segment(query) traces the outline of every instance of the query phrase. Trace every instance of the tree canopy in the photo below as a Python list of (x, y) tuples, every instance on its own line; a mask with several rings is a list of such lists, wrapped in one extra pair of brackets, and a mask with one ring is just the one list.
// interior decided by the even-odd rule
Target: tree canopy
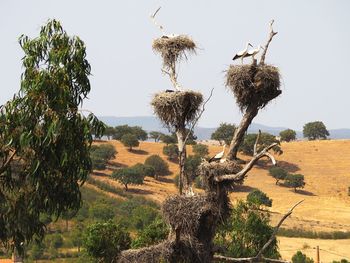
[(229, 145), (232, 139), (234, 132), (236, 128), (234, 124), (225, 123), (221, 123), (219, 127), (212, 133), (211, 138), (211, 139), (219, 141), (220, 145), (224, 142), (227, 145)]
[(179, 152), (178, 147), (176, 144), (168, 144), (170, 145), (165, 145), (163, 148), (163, 154), (167, 156), (168, 156), (168, 160), (175, 161), (179, 160), (178, 159)]
[(168, 163), (163, 160), (159, 155), (151, 155), (146, 159), (144, 164), (153, 167), (155, 171), (155, 177), (157, 180), (157, 176), (162, 175), (168, 175), (170, 172)]
[(147, 132), (142, 129), (142, 127), (138, 126), (121, 125), (114, 127), (113, 135), (113, 139), (117, 140), (121, 140), (124, 135), (128, 134), (132, 134), (136, 136), (138, 140), (145, 141), (143, 140), (147, 140), (148, 136)]
[(271, 167), (269, 170), (270, 175), (276, 179), (276, 185), (278, 184), (280, 180), (284, 180), (288, 174), (288, 172), (282, 168), (277, 166), (273, 166), (275, 167)]
[(120, 183), (124, 185), (126, 192), (128, 189), (128, 185), (130, 184), (139, 185), (143, 184), (144, 178), (145, 177), (144, 173), (142, 173), (137, 169), (133, 167), (129, 167), (127, 168), (123, 168), (116, 170), (112, 173), (111, 178), (116, 180), (120, 182)]
[(207, 156), (209, 153), (209, 149), (207, 145), (201, 144), (197, 144), (192, 146), (193, 153), (198, 156), (203, 157)]
[(303, 128), (303, 136), (309, 140), (323, 139), (327, 139), (327, 136), (331, 135), (329, 133), (329, 132), (323, 122), (319, 121), (314, 121), (316, 122), (310, 122), (305, 124)]
[(290, 129), (285, 129), (287, 130), (284, 130), (279, 133), (281, 140), (282, 141), (289, 142), (295, 140), (296, 140), (296, 132), (294, 130)]
[(160, 139), (161, 141), (161, 138), (164, 134), (160, 132), (156, 131), (153, 131), (149, 132), (149, 138), (154, 139), (154, 142), (159, 142)]
[(305, 184), (304, 179), (304, 175), (300, 174), (288, 174), (285, 178), (285, 183), (284, 183), (286, 186), (294, 188), (295, 193), (297, 190), (297, 188), (304, 188)]
[(139, 146), (139, 142), (137, 136), (135, 134), (131, 134), (129, 133), (127, 134), (126, 134), (121, 137), (121, 141), (124, 146), (129, 148), (130, 152), (131, 151), (133, 147), (137, 147)]
[(87, 117), (81, 114), (78, 109), (91, 90), (89, 78), (91, 68), (86, 58), (86, 50), (84, 42), (78, 37), (70, 37), (57, 20), (51, 20), (41, 28), (39, 36), (33, 39), (23, 35), (18, 39), (25, 56), (22, 59), (24, 71), (21, 76), (21, 85), (20, 92), (14, 96), (12, 100), (1, 106), (0, 113), (0, 212), (0, 240), (6, 244), (10, 242), (21, 252), (21, 243), (32, 239), (34, 235), (42, 238), (44, 234), (44, 224), (40, 220), (40, 214), (59, 216), (66, 211), (79, 209), (81, 205), (81, 196), (79, 188), (86, 178), (91, 169), (91, 161), (89, 156), (92, 139), (91, 133), (102, 134), (104, 126), (92, 113)]
[(99, 145), (92, 145), (91, 149), (90, 150), (90, 155), (92, 163), (92, 167), (93, 169), (102, 170), (106, 168), (107, 163), (110, 159), (114, 158), (117, 153), (113, 145), (107, 144), (103, 144)]
[[(258, 144), (258, 148), (257, 151), (260, 151), (265, 147), (273, 143), (279, 144), (272, 148), (274, 152), (278, 154), (282, 154), (283, 152), (280, 146), (280, 142), (278, 141), (274, 135), (267, 133), (261, 133), (260, 139)], [(247, 134), (244, 138), (244, 140), (240, 147), (240, 150), (245, 154), (249, 155), (253, 155), (253, 151), (255, 142), (256, 142), (257, 134)]]

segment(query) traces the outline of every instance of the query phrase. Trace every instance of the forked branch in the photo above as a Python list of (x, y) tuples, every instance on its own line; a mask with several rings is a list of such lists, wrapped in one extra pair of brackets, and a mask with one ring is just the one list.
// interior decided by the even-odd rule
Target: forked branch
[(266, 55), (269, 45), (273, 38), (278, 32), (273, 31), (273, 26), (272, 28), (274, 21), (275, 20), (271, 20), (270, 25), (270, 31), (268, 40), (263, 50), (263, 53), (261, 57), (260, 62), (259, 64), (262, 65), (265, 63), (265, 59)]
[(164, 34), (164, 29), (162, 25), (158, 24), (156, 20), (155, 21), (155, 17), (161, 8), (160, 6), (154, 13), (150, 15), (150, 18), (154, 24), (162, 33), (163, 36)]

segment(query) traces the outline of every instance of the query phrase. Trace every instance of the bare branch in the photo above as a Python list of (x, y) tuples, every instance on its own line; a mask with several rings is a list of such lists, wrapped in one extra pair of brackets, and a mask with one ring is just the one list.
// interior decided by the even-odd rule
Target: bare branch
[(263, 247), (258, 253), (256, 257), (259, 258), (261, 257), (263, 253), (273, 241), (274, 240), (277, 233), (280, 227), (286, 218), (288, 218), (292, 213), (295, 207), (296, 207), (305, 200), (301, 200), (292, 207), (281, 219), (275, 228), (269, 240), (265, 244)]
[(256, 155), (257, 153), (257, 146), (261, 135), (261, 131), (260, 128), (255, 142), (253, 151), (253, 155)]
[(164, 34), (164, 29), (162, 25), (158, 24), (156, 20), (155, 21), (155, 17), (161, 8), (160, 6), (154, 13), (150, 15), (150, 18), (154, 24), (162, 33), (163, 36)]
[(277, 162), (276, 161), (273, 155), (268, 152), (267, 152), (263, 155), (265, 156), (269, 158), (270, 158), (271, 161), (274, 166), (275, 166)]
[(220, 182), (227, 180), (235, 181), (239, 181), (243, 179), (246, 174), (251, 170), (254, 165), (258, 160), (266, 155), (270, 149), (277, 145), (277, 143), (274, 143), (264, 148), (262, 151), (255, 155), (243, 169), (239, 172), (235, 174), (231, 174), (225, 175), (215, 176), (214, 179), (215, 181)]
[(17, 152), (17, 149), (15, 149), (11, 154), (9, 158), (6, 160), (7, 161), (3, 163), (0, 168), (0, 174), (4, 172), (7, 168), (7, 167), (11, 162), (14, 158)]
[(227, 257), (219, 255), (214, 255), (213, 260), (215, 262), (250, 262), (259, 262), (264, 261), (262, 262), (280, 263), (289, 263), (289, 261), (275, 259), (265, 258), (263, 256), (262, 260), (255, 257), (243, 258), (235, 258)]
[(200, 112), (193, 122), (192, 123), (188, 133), (187, 134), (184, 140), (184, 144), (185, 146), (187, 141), (189, 137), (189, 136), (193, 130), (195, 126), (201, 117), (205, 110), (205, 107), (207, 103), (208, 103), (211, 98), (213, 94), (214, 88), (212, 88), (209, 96), (205, 102), (203, 103), (202, 108)]
[(268, 40), (264, 48), (263, 54), (262, 54), (259, 65), (263, 65), (265, 63), (265, 59), (266, 55), (269, 45), (273, 38), (278, 32), (274, 32), (272, 27), (274, 22), (274, 20), (271, 20), (269, 27), (270, 25), (270, 31)]

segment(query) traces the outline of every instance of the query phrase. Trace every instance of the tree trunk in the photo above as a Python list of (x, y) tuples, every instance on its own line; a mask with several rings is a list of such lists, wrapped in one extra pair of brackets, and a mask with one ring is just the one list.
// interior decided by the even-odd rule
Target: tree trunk
[(257, 105), (252, 105), (247, 108), (247, 109), (239, 125), (236, 129), (234, 133), (233, 139), (232, 139), (227, 157), (228, 160), (233, 160), (237, 159), (237, 155), (239, 147), (244, 137), (244, 135), (247, 130), (253, 119), (257, 114), (259, 109)]
[(127, 184), (124, 184), (126, 192), (127, 190), (128, 192), (128, 188)]
[(184, 192), (186, 194), (190, 191), (191, 185), (190, 178), (186, 175), (185, 170), (186, 152), (185, 138), (186, 136), (186, 129), (184, 127), (177, 129), (176, 133), (178, 141), (179, 159), (179, 168), (180, 172), (179, 177), (179, 192), (181, 196)]

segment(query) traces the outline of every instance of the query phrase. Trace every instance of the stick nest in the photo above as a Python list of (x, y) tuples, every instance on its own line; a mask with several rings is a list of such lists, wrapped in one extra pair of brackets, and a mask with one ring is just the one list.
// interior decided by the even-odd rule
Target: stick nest
[(163, 59), (163, 63), (164, 67), (168, 69), (172, 68), (175, 64), (177, 62), (185, 57), (186, 59), (186, 53), (195, 53), (196, 45), (191, 38), (185, 35), (181, 35), (173, 37), (168, 37), (164, 36), (160, 38), (154, 39), (152, 46), (153, 50), (159, 53)]
[[(239, 172), (242, 170), (242, 166), (234, 161), (228, 161), (223, 163), (211, 162), (212, 163), (206, 162), (202, 162), (198, 168), (198, 172), (202, 179), (203, 184), (204, 182), (204, 187), (209, 191), (215, 191), (217, 183), (214, 179), (217, 176), (225, 175), (230, 174), (234, 174)], [(219, 183), (223, 186), (224, 186), (225, 182), (224, 182)], [(232, 185), (231, 181), (228, 185)]]
[(156, 94), (152, 100), (151, 104), (153, 107), (155, 113), (164, 124), (168, 127), (176, 127), (174, 128), (184, 127), (188, 123), (194, 121), (198, 114), (200, 110), (200, 106), (203, 101), (203, 96), (201, 93), (188, 90), (187, 91), (173, 92), (161, 92)]
[(260, 65), (252, 64), (250, 65), (230, 65), (230, 66), (226, 74), (227, 79), (226, 82), (226, 86), (231, 89), (234, 94), (238, 105), (242, 111), (251, 105), (255, 105), (259, 107), (266, 107), (267, 103), (281, 94), (280, 85), (280, 75), (277, 67), (269, 65)]

